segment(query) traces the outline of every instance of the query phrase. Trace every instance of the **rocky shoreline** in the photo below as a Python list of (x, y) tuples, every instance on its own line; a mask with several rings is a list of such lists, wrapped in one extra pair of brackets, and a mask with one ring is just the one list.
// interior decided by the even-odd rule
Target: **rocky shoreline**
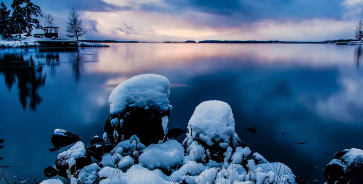
[[(206, 183), (228, 183), (243, 184), (296, 183), (295, 176), (289, 167), (279, 162), (270, 162), (257, 152), (252, 153), (251, 149), (242, 142), (235, 131), (235, 122), (231, 107), (225, 102), (214, 100), (203, 102), (197, 106), (185, 130), (177, 129), (168, 129), (168, 123), (172, 107), (169, 103), (170, 83), (165, 77), (153, 74), (145, 74), (130, 78), (117, 86), (112, 92), (109, 98), (110, 110), (109, 116), (104, 124), (104, 137), (95, 136), (91, 139), (89, 148), (80, 140), (79, 136), (61, 129), (55, 129), (52, 138), (52, 142), (55, 147), (59, 147), (76, 142), (71, 148), (59, 154), (56, 159), (56, 169), (50, 166), (45, 169), (44, 173), (49, 179), (42, 182), (43, 184), (52, 183), (76, 183), (80, 184), (97, 183), (171, 183), (185, 183), (189, 184)], [(352, 149), (338, 152), (331, 163), (325, 168), (324, 173), (327, 183), (342, 182), (347, 180), (360, 184), (363, 180), (359, 177), (362, 172), (363, 152)], [(186, 132), (186, 139), (181, 143), (173, 139)]]

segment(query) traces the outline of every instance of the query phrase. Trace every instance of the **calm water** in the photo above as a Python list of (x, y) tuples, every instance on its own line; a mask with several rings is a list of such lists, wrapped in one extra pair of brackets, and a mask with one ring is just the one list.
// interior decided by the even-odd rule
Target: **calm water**
[[(4, 139), (3, 147), (0, 151), (0, 166), (12, 166), (5, 171), (9, 178), (18, 173), (21, 178), (31, 178), (44, 179), (42, 172), (47, 165), (54, 165), (56, 155), (61, 151), (49, 152), (48, 148), (52, 147), (50, 140), (54, 128), (62, 128), (80, 135), (87, 145), (92, 135), (102, 135), (103, 125), (108, 115), (108, 96), (115, 86), (130, 77), (145, 73), (156, 73), (166, 76), (172, 84), (170, 102), (174, 106), (170, 120), (170, 128), (178, 127), (185, 129), (189, 119), (198, 104), (206, 100), (223, 100), (231, 105), (236, 122), (236, 130), (242, 140), (271, 161), (282, 161), (286, 163), (300, 176), (307, 176), (309, 180), (323, 180), (323, 168), (331, 159), (333, 154), (340, 149), (354, 147), (363, 148), (363, 70), (360, 64), (360, 55), (362, 48), (354, 46), (286, 44), (114, 44), (109, 48), (71, 49), (52, 50), (39, 48), (19, 49), (4, 49), (0, 51), (0, 139)], [(255, 127), (258, 132), (253, 134), (243, 129)], [(282, 155), (279, 149), (282, 133), (286, 129), (282, 144)]]

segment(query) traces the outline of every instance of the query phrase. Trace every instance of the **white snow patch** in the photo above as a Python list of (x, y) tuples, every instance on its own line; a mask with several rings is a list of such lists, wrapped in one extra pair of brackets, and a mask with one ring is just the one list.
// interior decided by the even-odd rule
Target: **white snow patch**
[(124, 175), (125, 183), (132, 184), (173, 184), (173, 183), (168, 176), (164, 175), (160, 170), (156, 169), (152, 171), (149, 170), (139, 165), (133, 165)]
[(80, 141), (79, 141), (69, 149), (61, 153), (57, 156), (57, 160), (59, 160), (61, 164), (61, 165), (65, 165), (73, 162), (70, 160), (74, 159), (75, 160), (81, 158), (81, 157), (85, 157), (86, 153), (85, 145)]
[[(188, 129), (189, 131), (187, 135), (189, 137), (200, 136), (198, 137), (210, 146), (214, 144), (212, 141), (225, 143), (229, 144), (231, 138), (235, 132), (235, 123), (231, 107), (227, 103), (220, 101), (205, 101), (198, 105), (195, 110), (188, 124)], [(191, 135), (195, 133), (197, 135)]]
[(67, 131), (63, 129), (55, 129), (53, 134), (56, 135), (61, 136), (65, 136), (65, 134)]
[(183, 162), (184, 150), (181, 144), (175, 140), (169, 140), (162, 144), (153, 144), (149, 145), (139, 157), (139, 163), (144, 166), (150, 169), (158, 168), (162, 168), (170, 170), (173, 167)]
[(63, 184), (63, 182), (59, 179), (48, 179), (43, 181), (39, 184)]
[(152, 106), (162, 111), (166, 111), (172, 107), (169, 105), (170, 85), (168, 79), (162, 76), (154, 74), (144, 74), (142, 75), (135, 76), (119, 84), (111, 93), (109, 97), (110, 111), (111, 114), (115, 114), (123, 111), (128, 106), (135, 107), (139, 107)]
[(81, 170), (78, 176), (78, 178), (76, 183), (80, 184), (84, 184), (95, 183), (97, 181), (98, 177), (98, 172), (102, 169), (95, 163), (92, 164), (87, 166), (86, 166)]
[(164, 131), (164, 135), (167, 135), (168, 131), (168, 123), (169, 121), (168, 116), (164, 116), (162, 119), (162, 126)]

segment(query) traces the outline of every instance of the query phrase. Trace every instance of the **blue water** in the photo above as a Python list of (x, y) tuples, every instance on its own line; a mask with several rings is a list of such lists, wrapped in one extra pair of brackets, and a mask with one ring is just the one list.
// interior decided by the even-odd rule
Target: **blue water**
[[(50, 138), (55, 128), (62, 128), (80, 135), (87, 145), (93, 135), (102, 135), (103, 125), (108, 115), (108, 96), (115, 86), (130, 77), (145, 73), (156, 73), (166, 76), (171, 82), (170, 102), (173, 106), (169, 124), (170, 129), (175, 127), (186, 129), (187, 124), (196, 106), (206, 100), (223, 100), (231, 105), (236, 122), (236, 130), (241, 139), (255, 151), (260, 152), (268, 161), (284, 161), (298, 175), (310, 181), (319, 180), (322, 184), (324, 166), (331, 160), (333, 154), (341, 149), (354, 147), (363, 149), (363, 97), (363, 70), (360, 65), (362, 48), (357, 46), (340, 46), (324, 44), (164, 44), (139, 43), (137, 44), (113, 44), (108, 48), (66, 49), (14, 48), (0, 50), (0, 138), (5, 140), (0, 151), (0, 166), (11, 166), (4, 171), (11, 182), (17, 173), (21, 179), (27, 178), (40, 180), (45, 178), (42, 172), (47, 165), (54, 166), (56, 155), (63, 150), (50, 152), (51, 145)], [(243, 130), (252, 127), (258, 129), (256, 134)]]

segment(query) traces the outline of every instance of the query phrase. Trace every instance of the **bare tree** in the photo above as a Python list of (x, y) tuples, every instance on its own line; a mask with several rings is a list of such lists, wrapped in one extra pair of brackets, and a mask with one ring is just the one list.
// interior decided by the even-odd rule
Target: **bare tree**
[(49, 15), (44, 16), (44, 26), (53, 26), (54, 24), (54, 19), (51, 14), (47, 14)]
[(357, 25), (355, 33), (355, 37), (357, 40), (361, 40), (363, 37), (363, 25), (362, 21), (359, 21), (358, 25)]
[(79, 18), (79, 13), (76, 11), (75, 11), (73, 7), (72, 8), (69, 12), (69, 17), (68, 15), (69, 22), (67, 22), (67, 28), (66, 32), (69, 34), (65, 35), (71, 38), (76, 38), (78, 42), (79, 37), (82, 37), (87, 31), (82, 25), (82, 19)]

